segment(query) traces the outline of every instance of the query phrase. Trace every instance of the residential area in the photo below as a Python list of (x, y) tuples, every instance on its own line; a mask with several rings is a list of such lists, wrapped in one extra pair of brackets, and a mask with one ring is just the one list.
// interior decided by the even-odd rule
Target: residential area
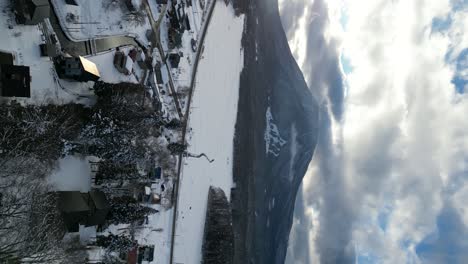
[(191, 136), (191, 130), (187, 124), (197, 63), (203, 51), (202, 43), (216, 0), (0, 0), (0, 23), (2, 34), (0, 41), (0, 160), (0, 226), (0, 263), (170, 263), (173, 256), (179, 180), (184, 156), (213, 163), (205, 153), (190, 152), (186, 138)]

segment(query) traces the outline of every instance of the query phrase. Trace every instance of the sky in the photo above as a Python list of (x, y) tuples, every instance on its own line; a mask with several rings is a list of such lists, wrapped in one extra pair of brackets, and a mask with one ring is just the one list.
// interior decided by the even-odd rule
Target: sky
[(318, 144), (297, 198), (286, 263), (468, 263), (468, 203), (468, 111), (468, 0), (279, 0), (279, 8), (291, 50), (304, 74), (306, 81), (321, 105), (321, 129)]

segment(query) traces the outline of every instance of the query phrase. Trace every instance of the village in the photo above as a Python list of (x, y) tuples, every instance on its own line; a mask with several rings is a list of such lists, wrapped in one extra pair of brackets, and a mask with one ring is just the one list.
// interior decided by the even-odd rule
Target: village
[[(0, 263), (21, 263), (26, 260), (37, 263), (59, 263), (66, 258), (68, 263), (170, 263), (173, 257), (178, 186), (182, 157), (198, 158), (213, 163), (205, 153), (191, 153), (187, 148), (186, 139), (191, 133), (187, 126), (194, 74), (203, 50), (198, 40), (203, 39), (216, 0), (1, 0), (0, 79), (1, 129), (0, 160), (2, 167), (0, 183), (0, 207), (2, 212), (0, 238)], [(18, 201), (32, 203), (28, 216), (41, 223), (31, 232), (23, 228), (36, 222), (26, 222), (22, 225), (12, 220), (17, 213), (25, 214)], [(55, 243), (48, 237), (61, 238)], [(23, 168), (34, 168), (32, 172)]]

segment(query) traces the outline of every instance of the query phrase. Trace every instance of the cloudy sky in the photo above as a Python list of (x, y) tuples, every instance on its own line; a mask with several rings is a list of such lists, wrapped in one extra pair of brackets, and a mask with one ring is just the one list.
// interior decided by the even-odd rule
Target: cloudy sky
[(280, 10), (291, 48), (311, 89), (319, 100), (322, 107), (321, 129), (319, 143), (296, 203), (295, 221), (291, 233), (286, 263), (468, 263), (468, 0), (280, 0)]

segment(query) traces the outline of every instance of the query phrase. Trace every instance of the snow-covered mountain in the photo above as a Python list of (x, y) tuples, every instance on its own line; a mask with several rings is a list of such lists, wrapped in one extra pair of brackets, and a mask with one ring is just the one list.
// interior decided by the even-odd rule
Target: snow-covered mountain
[(232, 197), (234, 212), (234, 227), (236, 235), (235, 248), (235, 263), (284, 263), (297, 191), (311, 159), (317, 142), (319, 117), (318, 105), (306, 84), (302, 74), (291, 53), (281, 23), (276, 0), (245, 1), (237, 2), (238, 11), (246, 13), (246, 22), (243, 40), (245, 65), (241, 76), (238, 119), (236, 127), (234, 180), (237, 188)]

